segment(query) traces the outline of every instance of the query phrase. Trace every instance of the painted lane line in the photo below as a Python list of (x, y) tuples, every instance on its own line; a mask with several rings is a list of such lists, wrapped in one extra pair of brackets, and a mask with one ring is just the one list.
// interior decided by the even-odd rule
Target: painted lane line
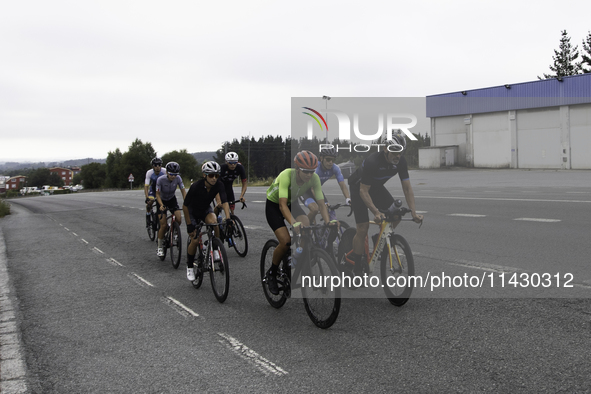
[(520, 221), (524, 221), (543, 222), (559, 222), (562, 220), (556, 219), (537, 218), (517, 218), (512, 220)]
[(141, 277), (135, 273), (132, 272), (131, 275), (135, 277), (136, 279), (145, 284), (151, 287), (156, 287), (153, 284), (146, 280)]
[(64, 227), (64, 228), (66, 231), (70, 231), (68, 228)]
[(124, 267), (123, 265), (114, 259), (113, 258), (109, 258), (105, 260), (109, 261), (108, 262), (112, 264), (117, 266)]
[(105, 253), (96, 247), (93, 247), (93, 251), (94, 250), (102, 254), (103, 254)]
[(469, 197), (451, 196), (447, 197), (441, 196), (419, 196), (415, 195), (415, 198), (420, 198), (443, 199), (466, 200), (475, 200), (498, 201), (506, 201), (529, 202), (557, 202), (580, 203), (591, 203), (591, 200), (561, 200), (539, 199), (531, 199), (509, 198), (492, 198)]
[(251, 363), (267, 376), (272, 374), (276, 376), (283, 376), (289, 373), (272, 362), (266, 359), (234, 338), (224, 333), (218, 333), (225, 341), (220, 340), (220, 343), (224, 344), (227, 346), (240, 357)]
[(264, 228), (262, 226), (250, 225), (245, 225), (244, 227), (245, 229), (249, 229), (256, 230)]
[(455, 213), (453, 214), (449, 214), (446, 216), (451, 216), (468, 217), (486, 217), (486, 215), (474, 214), (469, 214)]
[(257, 203), (264, 203), (267, 201), (252, 201), (250, 202)]
[(76, 233), (72, 232), (72, 233), (74, 236), (78, 236)]
[(165, 296), (165, 301), (169, 304), (173, 303), (172, 304), (178, 308), (173, 308), (183, 315), (184, 315), (188, 314), (194, 317), (198, 317), (199, 315), (195, 312), (177, 300), (172, 297), (168, 296), (166, 298)]
[(80, 240), (86, 244), (89, 244), (89, 242), (84, 239), (82, 239)]
[(428, 213), (428, 211), (416, 211), (417, 214), (424, 214)]

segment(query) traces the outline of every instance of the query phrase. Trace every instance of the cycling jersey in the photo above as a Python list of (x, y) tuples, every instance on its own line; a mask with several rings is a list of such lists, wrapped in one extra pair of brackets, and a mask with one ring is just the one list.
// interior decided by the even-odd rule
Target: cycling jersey
[(401, 155), (399, 162), (396, 164), (391, 164), (387, 162), (384, 153), (378, 152), (372, 154), (364, 160), (361, 166), (353, 173), (349, 179), (349, 185), (353, 186), (354, 185), (360, 183), (371, 186), (384, 185), (389, 179), (398, 174), (401, 180), (409, 180), (408, 166), (405, 157)]
[(155, 196), (156, 188), (156, 182), (159, 177), (166, 174), (166, 171), (163, 169), (160, 170), (160, 173), (156, 173), (155, 174), (154, 169), (151, 169), (146, 172), (145, 181), (145, 185), (150, 187), (149, 188), (149, 196)]
[(205, 178), (203, 178), (193, 183), (189, 189), (184, 201), (184, 205), (188, 208), (191, 217), (201, 217), (203, 212), (209, 211), (212, 208), (209, 206), (219, 192), (222, 203), (226, 203), (227, 199), (224, 185), (219, 178), (209, 191), (207, 191)]
[(169, 180), (167, 174), (159, 177), (156, 183), (156, 191), (160, 192), (160, 197), (162, 201), (166, 201), (170, 200), (174, 197), (177, 186), (182, 189), (184, 189), (184, 185), (181, 178), (179, 174), (171, 181)]
[(230, 170), (227, 164), (221, 165), (221, 169), (220, 178), (226, 187), (226, 188), (231, 187), (234, 180), (239, 177), (244, 183), (246, 180), (246, 176), (245, 169), (239, 162), (234, 170)]
[(338, 183), (344, 181), (344, 178), (340, 169), (339, 166), (333, 163), (332, 167), (327, 170), (325, 168), (320, 161), (316, 170), (321, 182), (321, 186), (323, 184), (334, 175)]
[(322, 195), (322, 190), (319, 175), (314, 173), (310, 180), (299, 186), (296, 181), (297, 170), (293, 169), (286, 169), (279, 174), (267, 191), (267, 199), (278, 204), (280, 198), (287, 198), (287, 203), (291, 205), (292, 199), (297, 202), (297, 198), (303, 195), (309, 189), (313, 188), (316, 195)]

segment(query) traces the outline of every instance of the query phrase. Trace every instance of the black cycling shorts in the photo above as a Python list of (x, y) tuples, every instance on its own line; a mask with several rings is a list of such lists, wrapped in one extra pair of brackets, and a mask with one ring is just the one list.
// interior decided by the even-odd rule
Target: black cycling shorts
[[(282, 227), (286, 227), (285, 219), (281, 211), (278, 203), (275, 203), (267, 199), (266, 204), (265, 211), (267, 222), (274, 232), (278, 229)], [(292, 215), (295, 220), (299, 216), (306, 215), (300, 206), (297, 202), (288, 206)]]
[[(360, 183), (358, 182), (355, 184), (350, 186), (351, 198), (351, 202), (356, 224), (369, 222), (369, 210), (360, 196)], [(381, 209), (388, 209), (394, 201), (394, 199), (388, 191), (383, 185), (370, 187), (369, 194), (376, 208)]]
[(214, 212), (212, 207), (208, 205), (207, 209), (198, 211), (197, 212), (193, 211), (190, 211), (190, 215), (191, 223), (194, 225), (196, 225), (201, 221), (205, 222), (205, 219), (207, 215)]
[[(166, 209), (172, 213), (173, 213), (178, 210), (180, 210), (176, 197), (177, 196), (173, 196), (173, 198), (169, 200), (162, 200), (163, 204), (166, 208)], [(159, 213), (160, 211), (160, 206), (157, 201), (157, 198), (156, 200)]]

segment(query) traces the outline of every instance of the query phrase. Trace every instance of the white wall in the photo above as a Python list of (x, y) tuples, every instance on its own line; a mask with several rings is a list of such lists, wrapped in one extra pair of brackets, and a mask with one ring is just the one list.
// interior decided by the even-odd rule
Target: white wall
[(547, 108), (528, 110), (519, 110), (516, 115), (517, 123), (518, 168), (555, 168), (560, 169), (562, 166), (562, 152), (561, 131), (560, 110), (556, 107)]
[(509, 128), (508, 112), (496, 112), (498, 113), (478, 114), (474, 115), (472, 119), (473, 144), (474, 156), (474, 167), (498, 168), (511, 167), (511, 136)]
[(570, 106), (570, 145), (571, 169), (591, 169), (591, 104), (584, 104), (582, 105)]

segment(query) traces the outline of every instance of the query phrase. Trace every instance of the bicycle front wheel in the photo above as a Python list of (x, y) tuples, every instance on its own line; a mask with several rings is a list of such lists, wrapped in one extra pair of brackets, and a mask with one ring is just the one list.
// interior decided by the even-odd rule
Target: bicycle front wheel
[(410, 277), (414, 276), (414, 259), (408, 242), (400, 235), (396, 234), (392, 234), (390, 240), (390, 249), (385, 247), (381, 257), (381, 277), (383, 286), (386, 296), (392, 305), (398, 306), (402, 306), (408, 301), (413, 289), (413, 283)]
[(176, 269), (178, 269), (181, 260), (182, 248), (182, 239), (181, 232), (179, 224), (175, 221), (171, 230), (170, 242), (171, 246), (170, 254), (171, 258), (172, 266)]
[[(217, 300), (221, 303), (225, 301), (228, 295), (230, 282), (230, 278), (228, 261), (226, 251), (221, 240), (219, 238), (214, 237), (211, 245), (213, 253), (209, 254), (208, 258), (212, 260), (210, 267), (210, 278), (214, 294)], [(219, 257), (217, 260), (214, 258), (216, 250)]]
[(147, 232), (150, 240), (153, 241), (155, 240), (157, 231), (153, 223), (154, 216), (153, 213), (149, 213), (151, 214), (145, 216), (148, 218), (147, 223)]
[(232, 228), (232, 234), (230, 235), (232, 239), (234, 249), (240, 257), (245, 257), (248, 251), (248, 242), (247, 237), (244, 226), (239, 218), (235, 215), (231, 215), (231, 219), (233, 220), (235, 224)]
[(266, 242), (263, 248), (261, 255), (260, 266), (260, 273), (261, 281), (265, 297), (271, 306), (278, 309), (284, 305), (289, 295), (289, 281), (290, 269), (286, 263), (284, 258), (280, 263), (277, 272), (277, 282), (279, 289), (279, 295), (274, 295), (269, 291), (267, 283), (267, 274), (272, 264), (274, 252), (279, 243), (276, 239), (271, 239)]
[[(338, 271), (331, 256), (325, 251), (315, 247), (310, 254), (310, 261), (303, 267), (302, 280), (302, 292), (305, 308), (309, 317), (316, 326), (323, 329), (331, 327), (335, 322), (339, 314), (341, 302), (341, 291), (340, 287), (332, 287), (330, 278), (334, 276), (338, 276)], [(310, 282), (304, 280), (304, 275), (309, 278)]]

